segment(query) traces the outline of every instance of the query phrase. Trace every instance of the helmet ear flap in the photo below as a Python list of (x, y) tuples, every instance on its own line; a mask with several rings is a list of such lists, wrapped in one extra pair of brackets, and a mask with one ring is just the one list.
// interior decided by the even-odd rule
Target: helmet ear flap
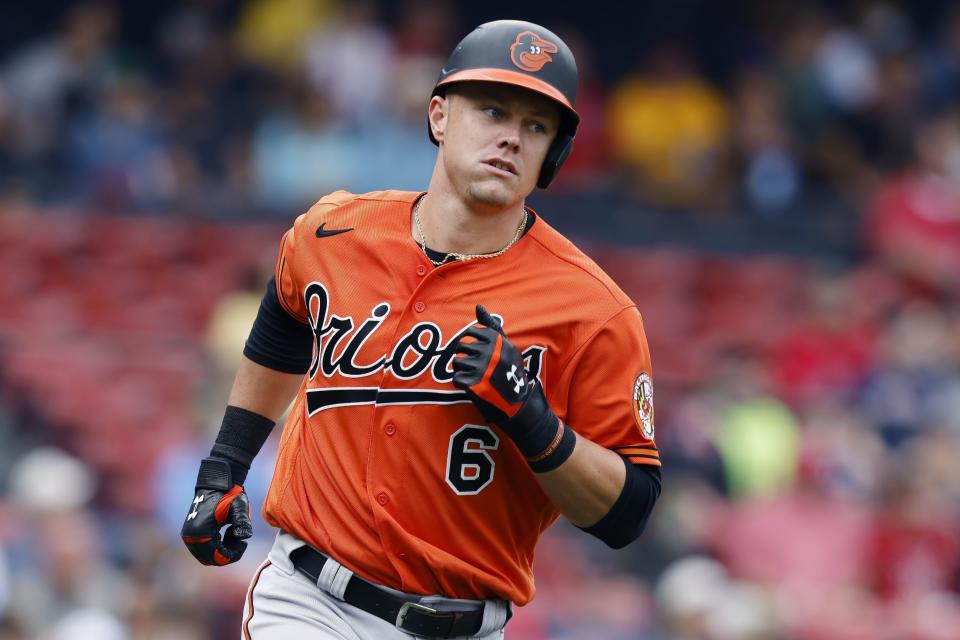
[(551, 144), (543, 163), (539, 177), (538, 176), (537, 186), (542, 189), (546, 189), (552, 181), (571, 152), (573, 147), (574, 135), (566, 131), (561, 131)]

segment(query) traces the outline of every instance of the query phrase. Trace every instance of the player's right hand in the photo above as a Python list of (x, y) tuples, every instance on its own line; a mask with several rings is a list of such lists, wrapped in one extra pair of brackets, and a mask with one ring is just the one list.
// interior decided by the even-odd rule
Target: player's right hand
[(455, 347), (456, 354), (453, 364), (454, 373), (452, 382), (455, 387), (463, 390), (488, 422), (504, 426), (519, 412), (533, 390), (519, 349), (515, 347), (503, 331), (500, 321), (491, 315), (483, 305), (477, 304), (476, 309), (477, 323), (465, 331)]
[[(224, 458), (204, 458), (201, 463), (195, 490), (195, 496), (181, 530), (181, 537), (191, 554), (202, 564), (221, 566), (235, 562), (240, 559), (247, 546), (245, 540), (251, 537), (252, 533), (248, 498), (242, 486), (233, 483), (229, 464)], [(221, 538), (220, 529), (226, 525), (230, 526)]]

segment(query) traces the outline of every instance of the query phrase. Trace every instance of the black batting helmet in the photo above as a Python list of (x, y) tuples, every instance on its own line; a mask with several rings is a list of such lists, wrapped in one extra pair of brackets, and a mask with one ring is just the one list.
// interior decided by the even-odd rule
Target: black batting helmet
[[(442, 69), (431, 96), (442, 95), (451, 84), (468, 81), (485, 81), (515, 85), (529, 89), (552, 99), (561, 106), (562, 116), (560, 128), (545, 158), (537, 183), (540, 188), (546, 189), (570, 153), (580, 119), (574, 107), (578, 84), (578, 73), (574, 56), (566, 44), (550, 30), (530, 22), (511, 20), (499, 20), (481, 25), (461, 40)], [(428, 124), (428, 133), (432, 142), (437, 143)]]

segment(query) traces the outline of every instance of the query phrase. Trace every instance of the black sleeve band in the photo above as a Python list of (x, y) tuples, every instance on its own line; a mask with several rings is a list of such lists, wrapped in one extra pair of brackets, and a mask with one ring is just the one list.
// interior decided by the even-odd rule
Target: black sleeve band
[(258, 364), (283, 373), (304, 374), (309, 370), (312, 357), (313, 334), (309, 325), (303, 323), (289, 314), (280, 304), (277, 294), (275, 279), (271, 278), (267, 286), (256, 318), (243, 351), (245, 356)]
[(635, 465), (624, 459), (626, 474), (623, 490), (609, 512), (595, 524), (583, 530), (601, 540), (613, 549), (622, 548), (639, 537), (644, 529), (661, 490), (661, 476), (659, 467), (648, 465)]
[(225, 459), (229, 462), (233, 483), (243, 485), (252, 461), (264, 444), (274, 425), (273, 421), (261, 415), (236, 406), (228, 405), (225, 412), (220, 431), (210, 453), (211, 457)]

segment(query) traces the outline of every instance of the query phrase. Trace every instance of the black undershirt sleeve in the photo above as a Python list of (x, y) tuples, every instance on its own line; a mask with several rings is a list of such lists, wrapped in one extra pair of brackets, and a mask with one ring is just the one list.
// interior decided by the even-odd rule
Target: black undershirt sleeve
[(595, 524), (581, 529), (598, 538), (612, 548), (619, 549), (636, 540), (643, 532), (661, 490), (661, 475), (659, 467), (651, 465), (634, 465), (624, 458), (626, 474), (623, 490), (609, 512)]
[(280, 304), (277, 293), (275, 279), (271, 278), (267, 286), (256, 318), (243, 351), (245, 356), (256, 363), (279, 372), (295, 374), (305, 374), (309, 369), (312, 357), (313, 335), (311, 328), (286, 312)]

